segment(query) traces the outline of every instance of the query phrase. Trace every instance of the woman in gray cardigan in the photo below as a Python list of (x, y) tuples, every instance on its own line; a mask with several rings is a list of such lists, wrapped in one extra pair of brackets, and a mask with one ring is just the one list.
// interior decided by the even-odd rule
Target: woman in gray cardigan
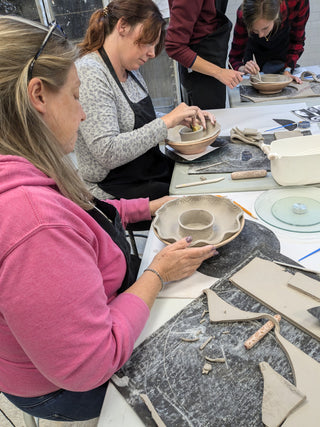
[(148, 197), (152, 200), (168, 194), (173, 164), (159, 149), (159, 145), (167, 136), (168, 129), (179, 124), (190, 125), (196, 116), (205, 125), (205, 117), (215, 120), (211, 114), (202, 111), (196, 106), (188, 106), (183, 103), (161, 118), (157, 118), (145, 83), (139, 71), (139, 67), (148, 60), (159, 54), (163, 46), (165, 34), (165, 22), (157, 6), (150, 0), (113, 0), (104, 8), (93, 13), (84, 40), (80, 45), (82, 58), (76, 64), (81, 83), (80, 99), (87, 116), (86, 121), (81, 124), (76, 149), (79, 171), (91, 192), (98, 198), (125, 198)]

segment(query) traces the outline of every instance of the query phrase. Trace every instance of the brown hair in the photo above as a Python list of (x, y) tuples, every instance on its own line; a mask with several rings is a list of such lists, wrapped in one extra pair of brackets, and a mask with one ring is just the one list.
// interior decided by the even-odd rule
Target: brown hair
[(243, 19), (246, 26), (249, 34), (252, 32), (253, 26), (255, 22), (259, 19), (264, 19), (270, 21), (274, 21), (276, 28), (280, 25), (281, 19), (280, 14), (280, 10), (281, 0), (244, 0), (242, 4)]
[(141, 37), (135, 42), (139, 44), (151, 44), (155, 42), (160, 34), (160, 39), (155, 49), (155, 56), (159, 55), (163, 48), (164, 44), (166, 23), (161, 14), (156, 4), (150, 0), (113, 0), (105, 8), (95, 11), (90, 18), (89, 25), (83, 41), (79, 45), (81, 56), (97, 50), (102, 47), (106, 37), (112, 33), (117, 23), (121, 18), (133, 27), (142, 22), (143, 26)]
[[(48, 28), (38, 23), (14, 16), (0, 16), (0, 154), (20, 156), (26, 159), (45, 174), (55, 180), (62, 194), (88, 211), (92, 207), (88, 202), (93, 198), (77, 174), (69, 157), (64, 155), (58, 141), (43, 120), (40, 114), (33, 108), (28, 95), (28, 68), (35, 54), (39, 49), (47, 32)], [(70, 70), (78, 56), (78, 49), (70, 42), (54, 31), (46, 46), (34, 64), (33, 77), (37, 77), (53, 91), (58, 91), (65, 83)]]

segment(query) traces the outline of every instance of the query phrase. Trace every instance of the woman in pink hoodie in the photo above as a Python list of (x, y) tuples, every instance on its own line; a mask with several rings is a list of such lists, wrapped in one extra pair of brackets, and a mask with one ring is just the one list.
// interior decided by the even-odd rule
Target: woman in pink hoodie
[(168, 198), (151, 201), (144, 199), (101, 201), (94, 199), (84, 186), (66, 155), (73, 150), (80, 122), (86, 119), (79, 101), (79, 80), (74, 63), (77, 58), (77, 49), (67, 41), (56, 22), (47, 28), (39, 24), (16, 17), (0, 16), (0, 311), (0, 389), (12, 403), (32, 415), (55, 420), (85, 420), (99, 416), (108, 380), (130, 357), (135, 342), (146, 322), (151, 307), (163, 283), (181, 279), (192, 274), (203, 261), (217, 253), (212, 245), (199, 248), (188, 248), (191, 239), (187, 238), (168, 246), (156, 255), (149, 267), (137, 280), (131, 268), (130, 252), (123, 228), (127, 223), (150, 219), (154, 213)]

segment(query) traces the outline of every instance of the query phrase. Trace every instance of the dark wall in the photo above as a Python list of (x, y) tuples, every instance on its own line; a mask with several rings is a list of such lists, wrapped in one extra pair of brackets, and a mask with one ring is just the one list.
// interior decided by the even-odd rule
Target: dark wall
[(82, 39), (88, 24), (91, 14), (96, 10), (103, 7), (102, 0), (80, 0), (76, 1), (72, 0), (55, 0), (49, 2), (55, 17), (64, 30), (67, 35), (70, 39), (78, 41)]
[(34, 0), (0, 0), (0, 14), (6, 14), (17, 15), (22, 16), (29, 19), (38, 21), (40, 20), (35, 2)]

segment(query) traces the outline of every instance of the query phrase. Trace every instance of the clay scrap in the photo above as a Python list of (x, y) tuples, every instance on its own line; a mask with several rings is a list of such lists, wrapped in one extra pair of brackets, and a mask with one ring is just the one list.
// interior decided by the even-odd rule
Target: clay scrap
[(149, 398), (146, 394), (140, 394), (141, 399), (142, 399), (148, 408), (150, 412), (153, 419), (158, 427), (166, 427), (166, 426), (156, 411), (152, 403)]
[(290, 278), (287, 285), (305, 294), (318, 301), (320, 301), (320, 282), (316, 280), (304, 275), (300, 273), (296, 273), (295, 275)]
[[(315, 305), (315, 298), (298, 291), (287, 284), (290, 282), (297, 284), (298, 280), (294, 280), (292, 274), (273, 262), (255, 256), (249, 263), (230, 278), (231, 283), (238, 287), (263, 304), (268, 306), (272, 310), (278, 313), (295, 325), (318, 340), (320, 340), (320, 324), (318, 320), (307, 311)], [(306, 277), (302, 275), (303, 282), (307, 281)], [(297, 279), (301, 276), (297, 274)], [(319, 282), (316, 282), (319, 287)]]
[[(275, 337), (289, 359), (293, 372), (297, 388), (302, 394), (306, 395), (306, 399), (289, 415), (282, 425), (282, 427), (295, 427), (300, 426), (319, 427), (320, 411), (319, 399), (320, 391), (320, 364), (287, 340), (280, 334), (280, 327), (278, 322), (272, 315), (265, 313), (257, 313), (244, 311), (232, 306), (223, 300), (211, 289), (208, 289), (203, 292), (207, 295), (210, 321), (215, 322), (243, 321), (260, 319), (261, 318), (267, 318), (275, 323)], [(260, 272), (260, 278), (264, 275)]]
[(264, 381), (264, 386), (262, 408), (262, 422), (268, 427), (279, 427), (292, 411), (302, 403), (306, 398), (305, 394), (301, 393), (297, 388), (274, 370), (273, 370), (269, 364), (265, 362), (261, 362), (259, 365)]

